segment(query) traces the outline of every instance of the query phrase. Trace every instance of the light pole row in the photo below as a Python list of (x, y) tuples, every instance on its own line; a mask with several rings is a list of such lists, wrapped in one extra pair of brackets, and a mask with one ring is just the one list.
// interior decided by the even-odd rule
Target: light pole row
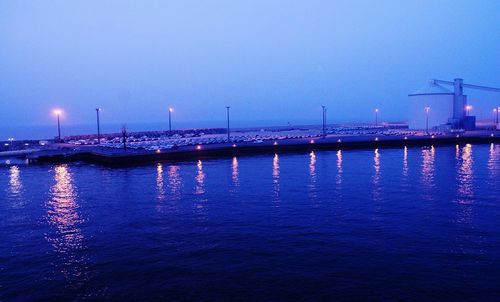
[[(97, 136), (98, 144), (102, 143), (101, 142), (100, 119), (100, 112), (102, 109), (98, 107), (95, 108), (96, 113), (97, 131)], [(57, 123), (58, 133), (57, 140), (61, 142), (61, 137), (60, 118), (62, 114), (62, 110), (56, 109), (58, 110), (54, 110), (54, 114), (56, 115), (57, 119)], [(326, 112), (327, 110), (325, 106), (322, 106), (322, 136), (326, 138)], [(227, 122), (227, 139), (230, 143), (230, 114), (229, 112), (230, 106), (226, 106)], [(169, 131), (172, 132), (172, 115), (173, 109), (171, 106), (168, 110), (169, 126)], [(378, 114), (379, 109), (375, 109), (376, 114)], [(378, 124), (378, 117), (376, 117), (376, 124)]]
[[(58, 133), (57, 140), (61, 142), (61, 132), (60, 119), (62, 114), (62, 110), (57, 109), (52, 112), (56, 115), (57, 119), (57, 127)], [(100, 114), (101, 108), (95, 108), (96, 112), (97, 130), (97, 134), (98, 144), (102, 143), (101, 142), (100, 119)], [(322, 135), (324, 139), (326, 136), (326, 114), (327, 110), (326, 106), (322, 105)], [(227, 124), (227, 139), (230, 143), (230, 106), (226, 106)], [(430, 106), (426, 106), (424, 109), (426, 116), (426, 133), (429, 134), (429, 120)], [(494, 116), (495, 115), (494, 119), (495, 125), (499, 123), (500, 106), (493, 109)], [(169, 129), (170, 133), (172, 130), (172, 112), (174, 111), (172, 107), (168, 108)], [(378, 126), (378, 115), (380, 110), (378, 108), (374, 109), (375, 117), (375, 126)], [(465, 108), (466, 112), (466, 116), (469, 116), (473, 106), (467, 105)]]

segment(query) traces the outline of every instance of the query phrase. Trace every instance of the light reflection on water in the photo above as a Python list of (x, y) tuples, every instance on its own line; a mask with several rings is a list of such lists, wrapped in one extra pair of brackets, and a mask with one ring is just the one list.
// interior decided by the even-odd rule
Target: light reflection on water
[(456, 203), (458, 204), (457, 221), (462, 224), (469, 224), (472, 218), (473, 212), (474, 195), (473, 180), (474, 176), (473, 165), (472, 145), (468, 144), (461, 149), (461, 155), (456, 166), (457, 170), (456, 174), (457, 186)]
[(203, 164), (201, 160), (198, 160), (196, 165), (197, 169), (197, 173), (195, 177), (195, 186), (194, 195), (196, 196), (194, 202), (194, 207), (198, 214), (201, 214), (201, 218), (205, 221), (206, 216), (205, 208), (207, 200), (205, 193), (206, 193), (205, 186), (205, 178), (206, 176), (203, 169)]
[(172, 199), (177, 200), (181, 198), (182, 180), (181, 182), (180, 173), (180, 167), (176, 165), (170, 165), (168, 169), (168, 186), (170, 190), (170, 194)]
[[(369, 276), (403, 287), (428, 288), (422, 277), (433, 278), (435, 269), (453, 281), (442, 286), (451, 289), (464, 282), (477, 288), (486, 283), (495, 285), (495, 276), (478, 263), (479, 254), (486, 264), (498, 261), (498, 239), (494, 237), (499, 209), (493, 195), (499, 193), (500, 149), (498, 145), (462, 146), (407, 148), (401, 149), (319, 151), (303, 154), (275, 154), (271, 162), (271, 156), (241, 157), (218, 161), (165, 164), (119, 169), (107, 169), (97, 166), (57, 165), (50, 174), (38, 167), (11, 166), (0, 172), (0, 192), (11, 201), (18, 195), (30, 205), (21, 211), (9, 211), (12, 202), (0, 202), (0, 218), (7, 217), (13, 232), (26, 233), (26, 218), (19, 219), (16, 212), (34, 216), (39, 224), (41, 210), (48, 223), (34, 225), (25, 238), (40, 238), (44, 246), (13, 240), (4, 230), (3, 242), (13, 253), (6, 270), (23, 270), (18, 267), (28, 267), (21, 278), (1, 282), (3, 290), (26, 284), (79, 288), (63, 300), (71, 300), (84, 289), (93, 295), (109, 284), (109, 297), (128, 295), (127, 288), (146, 286), (151, 299), (158, 298), (151, 289), (157, 286), (166, 292), (177, 290), (175, 286), (194, 288), (188, 280), (201, 280), (214, 287), (194, 290), (193, 297), (203, 299), (212, 290), (227, 289), (227, 278), (238, 278), (238, 268), (244, 274), (254, 269), (256, 264), (269, 269), (269, 274), (263, 270), (237, 281), (256, 283), (264, 289), (269, 279), (285, 283), (294, 281), (273, 270), (271, 258), (277, 259), (311, 284), (316, 284), (331, 275), (331, 269), (345, 271), (353, 277), (347, 281), (354, 283), (367, 274), (359, 271), (360, 264), (370, 267)], [(310, 271), (300, 271), (299, 267), (318, 267), (318, 279), (309, 279)], [(399, 270), (392, 265), (395, 260), (406, 267), (405, 278), (398, 277)], [(104, 181), (103, 194), (88, 193)], [(128, 272), (115, 281), (110, 275), (114, 271)], [(320, 291), (334, 283), (332, 279), (313, 289)], [(408, 185), (397, 186), (402, 172)], [(244, 206), (230, 206), (233, 200), (245, 201)], [(327, 267), (333, 256), (343, 260)], [(423, 202), (421, 191), (435, 202)], [(175, 266), (187, 268), (185, 273), (170, 269)], [(317, 201), (312, 205), (301, 201), (308, 197)], [(352, 197), (343, 202), (335, 202), (342, 195)], [(121, 198), (120, 202), (109, 202), (110, 198)], [(282, 256), (291, 246), (293, 253)], [(43, 247), (50, 251), (38, 256)], [(207, 274), (222, 278), (209, 280)], [(351, 254), (355, 262), (343, 257)], [(428, 273), (422, 276), (422, 264)], [(29, 277), (32, 268), (37, 276)], [(276, 288), (267, 288), (268, 292), (275, 292)], [(226, 263), (238, 263), (237, 268)], [(382, 289), (385, 294), (392, 286)], [(50, 300), (43, 295), (39, 300)], [(267, 279), (259, 283), (263, 275)]]
[(500, 169), (499, 165), (500, 161), (500, 145), (495, 146), (495, 144), (491, 143), (490, 146), (489, 150), (488, 167), (489, 172), (492, 180), (494, 180), (498, 181), (497, 177), (499, 177), (499, 173)]
[(9, 178), (8, 193), (12, 200), (11, 204), (13, 208), (20, 208), (24, 206), (26, 202), (22, 195), (22, 191), (23, 187), (20, 174), (21, 174), (19, 166), (14, 165), (9, 168)]
[(196, 182), (195, 189), (195, 194), (199, 195), (200, 194), (204, 194), (205, 192), (205, 182), (204, 184), (205, 178), (205, 174), (203, 170), (203, 164), (201, 160), (198, 160), (197, 165), (197, 173), (195, 178)]
[(157, 198), (161, 201), (165, 199), (164, 179), (163, 176), (163, 165), (160, 163), (158, 163), (157, 166), (157, 170), (156, 183), (157, 191), (158, 193)]
[(309, 174), (311, 178), (315, 178), (316, 176), (316, 156), (314, 152), (315, 151), (311, 151), (309, 155)]
[(313, 199), (317, 198), (316, 189), (316, 156), (314, 152), (315, 151), (311, 151), (309, 155), (309, 197)]
[(231, 165), (231, 176), (232, 182), (235, 187), (238, 187), (239, 185), (239, 179), (238, 162), (237, 157), (233, 157)]
[[(457, 190), (455, 200), (457, 206), (456, 215), (456, 219), (457, 225), (461, 225), (471, 227), (473, 223), (472, 224), (474, 213), (475, 204), (474, 183), (474, 169), (473, 150), (472, 145), (467, 144), (459, 150), (459, 155), (456, 161), (456, 174)], [(469, 245), (465, 243), (469, 235), (460, 233), (457, 237), (457, 246), (453, 249), (458, 253), (463, 254), (467, 254), (470, 247)], [(485, 251), (478, 251), (478, 254), (483, 254)]]
[(280, 173), (279, 158), (278, 154), (275, 154), (273, 158), (272, 169), (272, 173), (273, 193), (273, 199), (276, 203), (280, 201), (280, 182), (279, 184)]
[(374, 154), (373, 160), (374, 162), (373, 166), (374, 170), (374, 174), (373, 179), (374, 184), (378, 184), (380, 180), (380, 156), (379, 149), (375, 149)]
[(61, 259), (57, 268), (66, 278), (71, 280), (73, 285), (77, 285), (86, 279), (86, 266), (87, 259), (82, 255), (82, 251), (86, 248), (84, 244), (84, 237), (80, 227), (85, 222), (78, 212), (79, 206), (77, 200), (78, 197), (68, 165), (59, 165), (54, 167), (54, 183), (50, 190), (50, 198), (46, 203), (47, 219), (48, 223), (54, 228), (54, 232), (50, 232), (46, 234), (46, 240), (51, 243), (54, 249)]
[(404, 148), (403, 165), (403, 175), (404, 177), (408, 177), (409, 170), (408, 165), (408, 149), (406, 145)]
[(379, 149), (378, 148), (374, 150), (373, 163), (374, 175), (373, 173), (372, 180), (373, 186), (372, 191), (373, 201), (375, 201), (376, 202), (375, 215), (372, 219), (377, 219), (379, 218), (378, 214), (379, 210), (380, 212), (381, 206), (380, 202), (383, 201), (383, 187), (380, 182), (381, 180), (381, 161)]
[(22, 185), (20, 175), (20, 170), (18, 166), (11, 166), (9, 170), (9, 185), (10, 193), (14, 195), (16, 195), (20, 194), (22, 187)]
[(336, 165), (337, 169), (336, 184), (339, 189), (342, 182), (342, 175), (343, 171), (342, 166), (342, 150), (338, 150), (336, 154)]
[(458, 163), (458, 169), (457, 174), (459, 203), (469, 203), (473, 198), (473, 164), (472, 149), (472, 145), (468, 144), (462, 148), (462, 152), (461, 159)]
[(428, 192), (435, 188), (435, 150), (434, 146), (429, 147), (431, 148), (426, 147), (422, 148), (421, 154), (422, 158), (421, 171), (421, 180), (423, 185), (424, 195), (425, 199), (431, 199), (432, 192)]

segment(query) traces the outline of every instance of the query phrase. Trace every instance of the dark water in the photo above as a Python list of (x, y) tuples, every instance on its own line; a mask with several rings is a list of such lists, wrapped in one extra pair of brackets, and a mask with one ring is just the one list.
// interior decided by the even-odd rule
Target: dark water
[(6, 165), (0, 167), (0, 300), (67, 299), (116, 299), (127, 300), (154, 299), (177, 300), (367, 300), (375, 301), (408, 300), (500, 300), (500, 145), (468, 145), (463, 146), (341, 151), (271, 155), (114, 169), (80, 164), (46, 166)]

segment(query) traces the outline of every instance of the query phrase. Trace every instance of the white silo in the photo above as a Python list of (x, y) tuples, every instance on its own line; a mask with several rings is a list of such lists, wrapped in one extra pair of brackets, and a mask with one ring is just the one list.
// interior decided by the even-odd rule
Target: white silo
[(454, 92), (451, 91), (440, 85), (430, 81), (425, 87), (409, 95), (410, 110), (409, 125), (409, 129), (425, 129), (426, 127), (427, 114), (425, 108), (429, 106), (428, 119), (428, 123), (429, 129), (445, 126), (453, 115)]

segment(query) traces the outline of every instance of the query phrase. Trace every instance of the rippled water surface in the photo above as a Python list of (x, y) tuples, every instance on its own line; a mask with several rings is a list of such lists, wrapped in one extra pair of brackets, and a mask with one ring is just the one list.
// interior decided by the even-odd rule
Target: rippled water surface
[(152, 299), (183, 300), (398, 300), (494, 300), (500, 297), (500, 144), (395, 149), (328, 151), (294, 154), (281, 154), (176, 163), (161, 163), (138, 167), (112, 168), (82, 164), (43, 165), (5, 164), (0, 166), (0, 300), (57, 299), (94, 299), (109, 298), (127, 300)]

